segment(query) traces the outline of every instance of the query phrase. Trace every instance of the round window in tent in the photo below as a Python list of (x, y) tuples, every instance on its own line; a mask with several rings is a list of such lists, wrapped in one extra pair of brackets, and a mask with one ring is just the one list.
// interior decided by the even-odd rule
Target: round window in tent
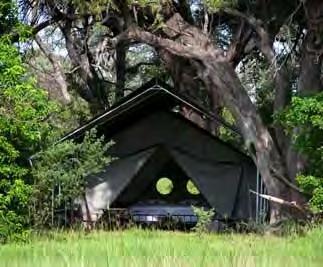
[(171, 193), (173, 189), (173, 181), (166, 177), (162, 177), (157, 181), (156, 186), (157, 191), (162, 195), (167, 195)]
[(190, 180), (188, 180), (186, 186), (187, 191), (191, 194), (194, 195), (199, 195), (200, 193), (200, 192), (193, 182)]

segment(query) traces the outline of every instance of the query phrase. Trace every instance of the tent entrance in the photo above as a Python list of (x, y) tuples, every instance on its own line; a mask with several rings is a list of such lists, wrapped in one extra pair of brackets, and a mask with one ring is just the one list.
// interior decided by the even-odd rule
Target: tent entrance
[(159, 157), (159, 161), (155, 159), (151, 159), (130, 182), (112, 204), (110, 208), (126, 208), (132, 205), (141, 203), (150, 204), (155, 204), (176, 205), (180, 204), (185, 205), (192, 205), (200, 207), (210, 207), (209, 203), (200, 191), (195, 184), (194, 180), (190, 178), (172, 158), (168, 157), (167, 159)]
[(157, 225), (161, 222), (175, 222), (182, 226), (192, 226), (196, 224), (197, 218), (193, 211), (192, 206), (202, 207), (210, 210), (210, 205), (204, 196), (195, 186), (193, 180), (188, 176), (171, 156), (165, 151), (160, 151), (153, 156), (129, 183), (121, 193), (111, 205), (111, 210), (126, 210), (134, 222)]

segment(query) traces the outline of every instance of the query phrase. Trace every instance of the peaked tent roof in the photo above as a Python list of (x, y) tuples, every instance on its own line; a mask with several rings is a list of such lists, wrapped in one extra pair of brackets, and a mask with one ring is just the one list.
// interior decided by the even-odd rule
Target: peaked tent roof
[(170, 86), (164, 83), (160, 86), (161, 82), (154, 85), (151, 81), (140, 88), (131, 93), (122, 99), (110, 108), (81, 126), (67, 134), (58, 141), (59, 142), (72, 138), (76, 138), (83, 135), (87, 131), (92, 128), (104, 124), (115, 125), (117, 128), (120, 122), (126, 118), (133, 117), (133, 113), (139, 116), (160, 108), (171, 108), (177, 105), (183, 105), (190, 108), (204, 117), (216, 120), (222, 125), (235, 133), (240, 134), (238, 130), (228, 124), (220, 118), (216, 116), (202, 107), (195, 101), (174, 91)]

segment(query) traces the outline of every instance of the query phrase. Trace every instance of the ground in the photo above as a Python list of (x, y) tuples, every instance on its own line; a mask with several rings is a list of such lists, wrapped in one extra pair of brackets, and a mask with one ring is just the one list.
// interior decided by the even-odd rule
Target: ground
[(270, 266), (323, 266), (323, 228), (315, 228), (303, 236), (295, 235), (284, 237), (265, 236), (250, 234), (207, 234), (200, 236), (194, 233), (169, 232), (136, 230), (109, 232), (98, 231), (87, 234), (79, 232), (59, 233), (48, 234), (44, 237), (38, 237), (26, 244), (10, 244), (0, 247), (0, 266), (21, 267), (37, 267), (68, 266), (72, 267), (91, 266), (177, 266)]

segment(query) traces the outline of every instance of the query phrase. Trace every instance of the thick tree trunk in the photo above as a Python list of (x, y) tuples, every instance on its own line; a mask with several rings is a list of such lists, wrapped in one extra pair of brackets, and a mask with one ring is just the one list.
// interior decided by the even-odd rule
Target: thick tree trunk
[(323, 2), (320, 0), (310, 0), (305, 3), (304, 7), (306, 15), (307, 21), (307, 31), (306, 36), (303, 42), (302, 48), (301, 63), (298, 87), (299, 94), (303, 96), (308, 96), (313, 95), (317, 93), (322, 90), (321, 72), (323, 51)]
[[(203, 79), (211, 90), (218, 90), (222, 97), (224, 104), (231, 111), (234, 116), (248, 148), (253, 157), (268, 191), (268, 194), (289, 201), (295, 201), (298, 203), (303, 203), (303, 199), (302, 195), (293, 189), (295, 187), (287, 180), (287, 174), (276, 146), (272, 137), (257, 113), (256, 109), (231, 67), (225, 62), (218, 62), (214, 59), (209, 58), (202, 62), (201, 75), (205, 77)], [(283, 219), (288, 214), (284, 214), (282, 205), (271, 203), (271, 214), (270, 221), (273, 222)], [(212, 73), (217, 75), (211, 75), (205, 76), (205, 73)]]
[[(167, 51), (161, 48), (158, 52), (160, 57), (170, 74), (174, 83), (174, 88), (180, 93), (194, 99), (199, 100), (199, 93), (201, 89), (201, 82), (198, 78), (195, 68), (193, 67), (188, 59), (182, 58), (172, 54)], [(191, 109), (185, 107), (181, 109), (181, 113), (188, 119), (192, 121), (201, 127), (201, 128), (208, 129), (209, 125), (207, 121), (198, 113)]]
[[(177, 56), (164, 49), (159, 49), (159, 55), (163, 61), (166, 67), (169, 71), (173, 79), (175, 88), (181, 93), (197, 100), (203, 100), (200, 98), (204, 98), (208, 97), (209, 101), (208, 106), (204, 107), (212, 112), (215, 117), (221, 118), (222, 105), (220, 97), (216, 91), (202, 92), (204, 86), (201, 80), (199, 79), (195, 65), (193, 61), (189, 59)], [(202, 118), (201, 115), (191, 110), (183, 109), (182, 111), (183, 115), (203, 128), (206, 129), (215, 135), (218, 135), (220, 126), (219, 121)], [(185, 40), (182, 35), (175, 36), (173, 31), (181, 32), (182, 30), (176, 20), (169, 20), (167, 23), (171, 30), (167, 30), (163, 33), (169, 37), (174, 38), (180, 42), (184, 42)], [(198, 45), (200, 40), (196, 39), (196, 45)]]
[(39, 36), (35, 36), (35, 40), (38, 45), (40, 49), (47, 58), (51, 64), (53, 69), (53, 74), (50, 76), (52, 76), (54, 81), (58, 86), (57, 86), (53, 88), (58, 89), (59, 92), (55, 92), (57, 97), (61, 102), (65, 104), (69, 104), (71, 101), (71, 96), (68, 91), (68, 84), (66, 76), (63, 68), (57, 56), (48, 49)]
[[(323, 2), (316, 0), (306, 1), (306, 5), (304, 6), (307, 20), (307, 32), (302, 44), (301, 53), (300, 71), (298, 83), (298, 94), (301, 96), (312, 96), (323, 90), (321, 78), (322, 57), (323, 51), (323, 18), (322, 20), (323, 12)], [(291, 141), (288, 150), (287, 159), (289, 167), (290, 175), (294, 177), (305, 169), (306, 165), (306, 159), (299, 153), (295, 149)], [(294, 133), (297, 135), (298, 129), (294, 129)]]
[(116, 50), (116, 89), (115, 98), (117, 101), (124, 97), (124, 93), (126, 77), (126, 49), (127, 49), (125, 44), (121, 42), (121, 43), (117, 45)]
[(87, 47), (86, 40), (75, 40), (72, 33), (72, 23), (69, 21), (67, 21), (64, 26), (59, 27), (61, 30), (65, 39), (67, 51), (70, 59), (73, 65), (80, 77), (78, 81), (78, 87), (77, 89), (80, 96), (89, 103), (92, 113), (97, 113), (107, 108), (108, 106), (108, 101), (105, 87), (103, 81), (99, 77), (93, 65), (93, 60), (89, 52)]
[[(263, 54), (267, 60), (270, 65), (271, 73), (272, 78), (275, 86), (275, 94), (273, 106), (274, 113), (281, 112), (288, 104), (290, 99), (289, 95), (291, 90), (290, 85), (288, 71), (285, 65), (281, 65), (278, 63), (276, 55), (273, 46), (273, 41), (269, 32), (259, 25), (257, 25), (256, 30), (260, 39), (258, 45), (259, 49)], [(279, 152), (282, 156), (282, 160), (286, 167), (287, 171), (286, 176), (292, 181), (294, 181), (295, 175), (293, 172), (293, 166), (289, 164), (289, 156), (290, 136), (285, 135), (284, 129), (281, 125), (277, 124), (274, 127), (274, 139), (277, 145)]]

